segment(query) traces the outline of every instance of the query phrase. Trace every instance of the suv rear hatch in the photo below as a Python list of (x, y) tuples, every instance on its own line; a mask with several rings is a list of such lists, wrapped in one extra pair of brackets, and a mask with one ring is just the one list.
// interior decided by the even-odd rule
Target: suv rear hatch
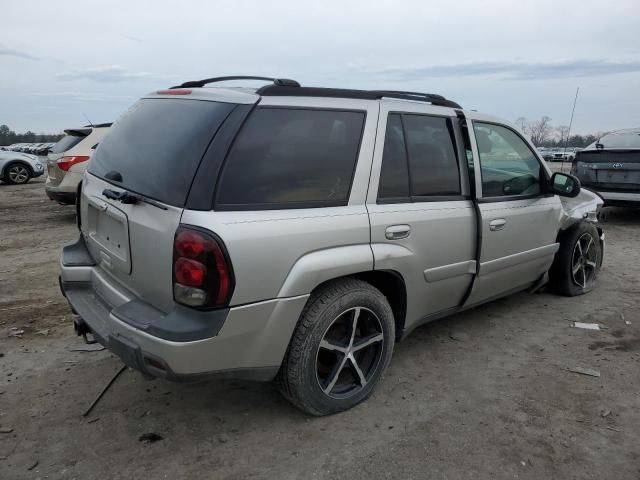
[(190, 187), (202, 158), (212, 139), (235, 105), (231, 103), (171, 98), (145, 98), (133, 105), (112, 127), (109, 133), (99, 145), (90, 161), (82, 188), (81, 211), (82, 231), (91, 254), (101, 272), (141, 300), (166, 313), (173, 308), (172, 274), (173, 243)]
[(57, 161), (64, 156), (65, 153), (77, 145), (88, 136), (91, 134), (93, 128), (87, 127), (86, 128), (72, 129), (65, 130), (66, 135), (59, 140), (52, 148), (48, 155), (47, 170), (49, 181), (52, 186), (58, 186), (61, 182), (66, 172), (62, 170), (58, 167)]
[(609, 150), (598, 149), (594, 150), (585, 150), (577, 153), (575, 173), (585, 187), (600, 191), (640, 192), (640, 149), (613, 149)]

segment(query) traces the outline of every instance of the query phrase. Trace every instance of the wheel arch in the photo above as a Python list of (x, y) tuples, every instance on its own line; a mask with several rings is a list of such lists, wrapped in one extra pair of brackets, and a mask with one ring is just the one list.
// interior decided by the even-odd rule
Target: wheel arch
[(15, 160), (10, 160), (6, 162), (0, 171), (0, 175), (3, 179), (5, 176), (6, 171), (11, 165), (20, 164), (24, 166), (27, 167), (31, 177), (33, 177), (34, 173), (32, 166), (27, 162), (23, 160), (19, 159), (13, 159)]
[(407, 304), (407, 294), (406, 285), (403, 277), (399, 272), (392, 270), (368, 270), (329, 279), (320, 283), (312, 289), (310, 298), (312, 298), (314, 293), (324, 288), (328, 285), (332, 283), (351, 278), (355, 278), (366, 282), (379, 290), (385, 297), (391, 307), (394, 317), (396, 340), (400, 340), (403, 335), (406, 316)]

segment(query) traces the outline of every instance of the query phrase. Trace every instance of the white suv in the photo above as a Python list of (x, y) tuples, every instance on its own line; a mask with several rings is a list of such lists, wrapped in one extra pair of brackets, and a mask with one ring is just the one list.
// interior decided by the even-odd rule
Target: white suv
[(48, 155), (47, 168), (48, 175), (45, 187), (46, 193), (49, 198), (62, 204), (75, 204), (78, 187), (94, 149), (108, 131), (112, 123), (85, 126), (81, 128), (64, 130), (66, 135), (55, 144)]

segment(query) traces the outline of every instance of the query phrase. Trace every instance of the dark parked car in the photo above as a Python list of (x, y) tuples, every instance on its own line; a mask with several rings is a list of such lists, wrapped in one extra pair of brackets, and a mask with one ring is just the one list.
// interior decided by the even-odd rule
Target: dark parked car
[(597, 193), (603, 198), (605, 205), (624, 206), (640, 206), (640, 129), (629, 129), (609, 133), (583, 150), (576, 153), (576, 157), (572, 167), (572, 173), (580, 179), (582, 186)]

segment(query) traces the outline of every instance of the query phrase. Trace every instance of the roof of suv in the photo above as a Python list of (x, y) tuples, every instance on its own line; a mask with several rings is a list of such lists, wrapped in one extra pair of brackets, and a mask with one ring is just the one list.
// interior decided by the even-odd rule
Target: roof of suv
[[(180, 85), (156, 92), (160, 95), (188, 95), (193, 93), (197, 95), (204, 94), (208, 96), (212, 94), (233, 95), (235, 101), (242, 103), (255, 103), (258, 96), (282, 96), (305, 97), (340, 98), (371, 100), (378, 100), (384, 98), (425, 102), (438, 106), (443, 106), (453, 108), (462, 108), (459, 104), (440, 95), (427, 93), (389, 90), (364, 90), (310, 87), (303, 87), (295, 80), (250, 76), (230, 76), (226, 77), (215, 77), (202, 80), (185, 82)], [(272, 82), (257, 89), (237, 88), (216, 88), (217, 93), (208, 88), (206, 93), (201, 89), (209, 84), (235, 80), (258, 80)]]

